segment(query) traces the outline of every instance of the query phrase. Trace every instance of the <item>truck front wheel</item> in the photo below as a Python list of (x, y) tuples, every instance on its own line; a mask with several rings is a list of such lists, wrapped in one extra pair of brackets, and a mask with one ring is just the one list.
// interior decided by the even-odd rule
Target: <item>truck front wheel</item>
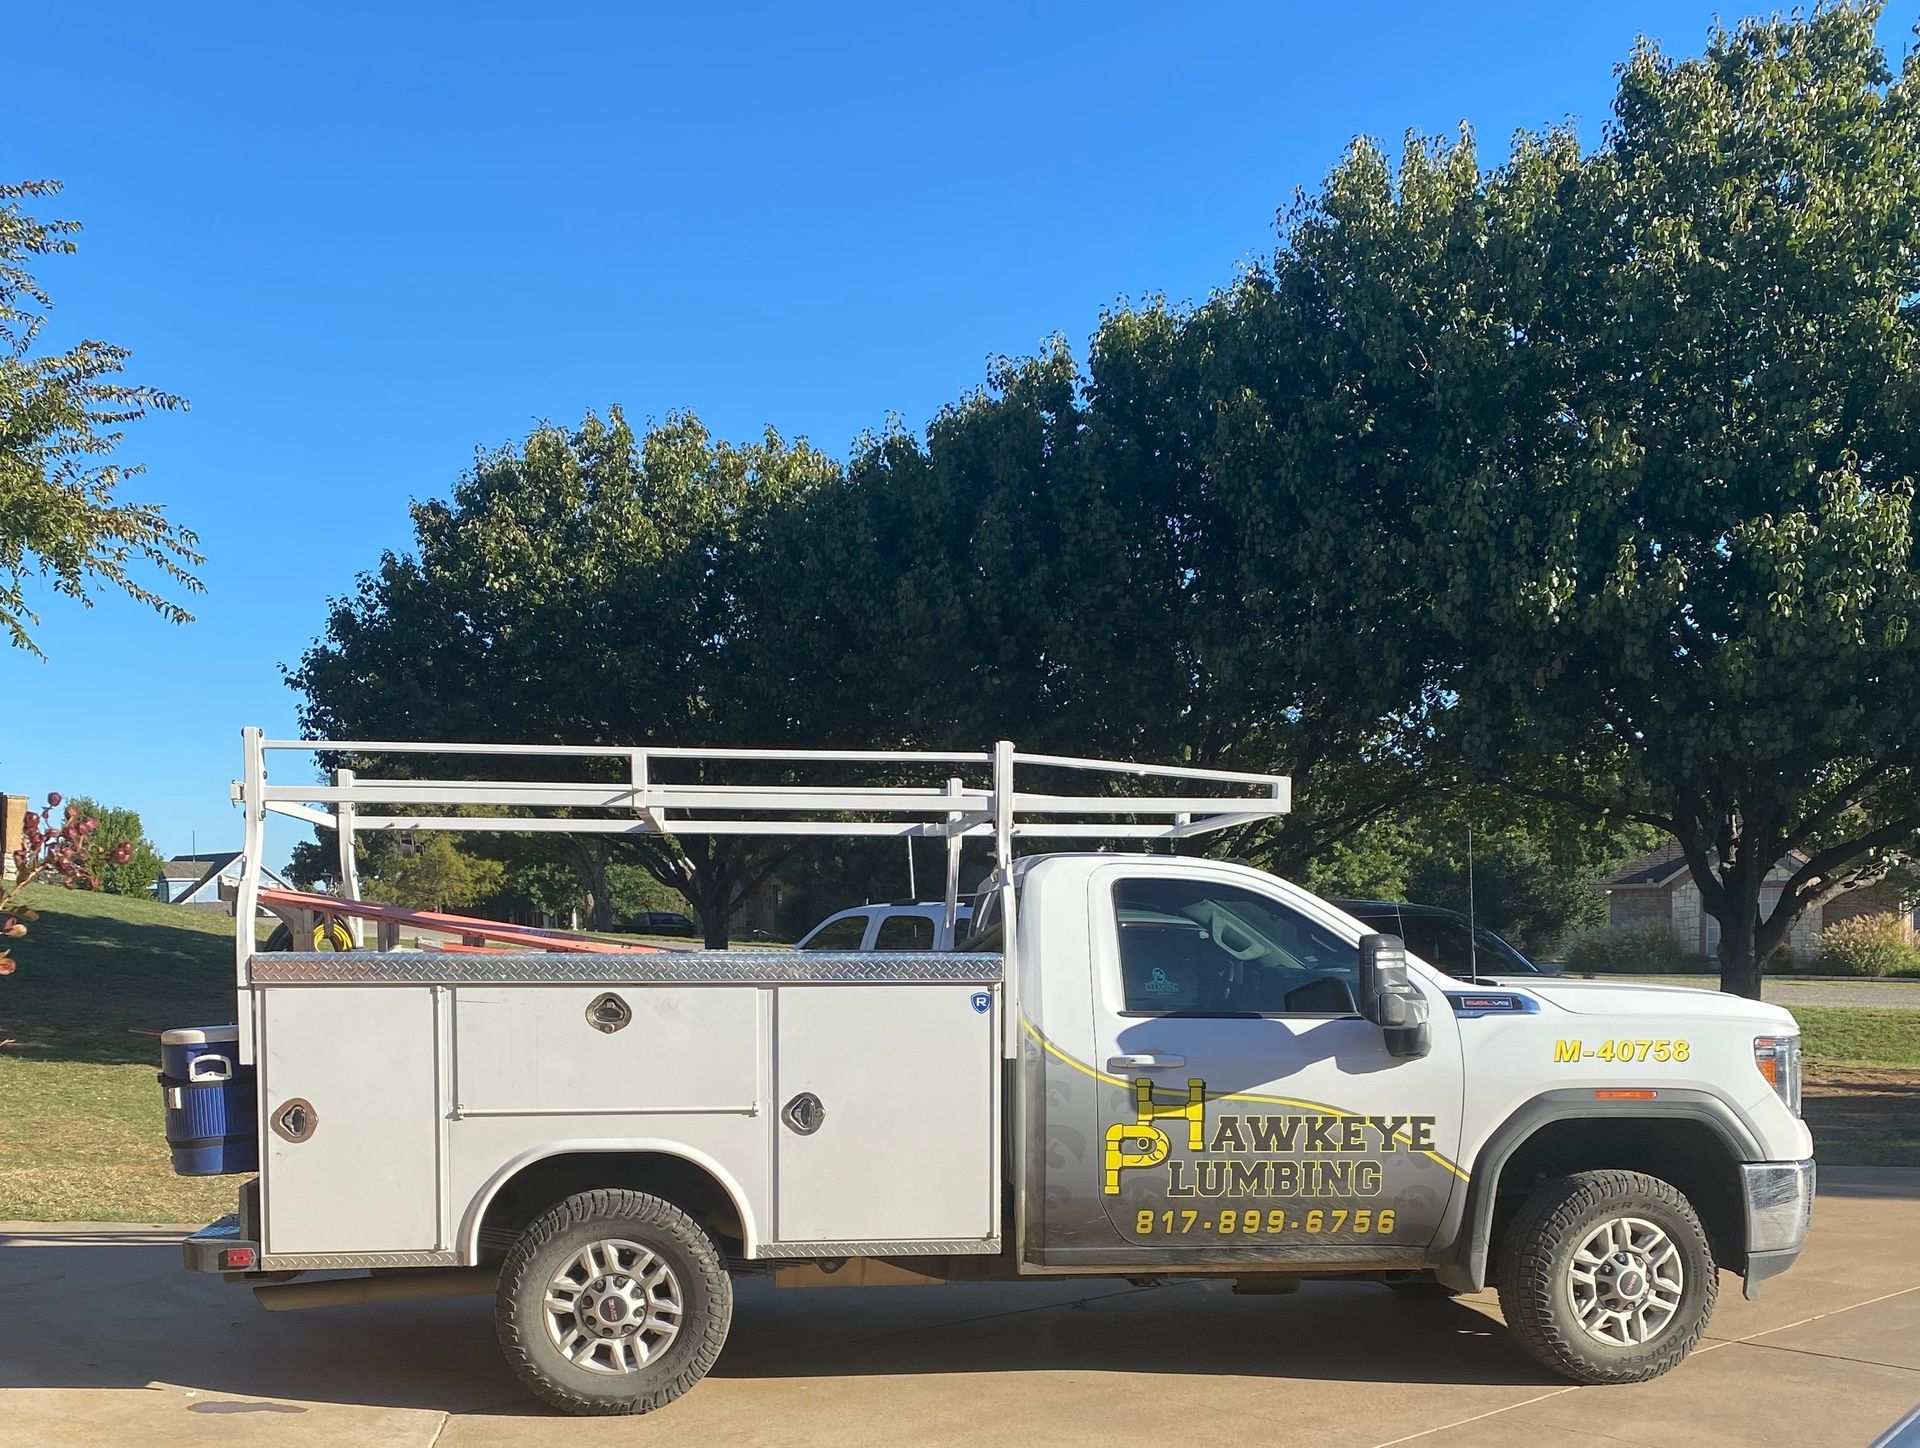
[(503, 1264), (496, 1302), (496, 1326), (504, 1354), (517, 1375), (540, 1398), (565, 1412), (584, 1415), (636, 1414), (654, 1410), (678, 1397), (707, 1374), (725, 1342), (732, 1311), (732, 1283), (713, 1241), (689, 1215), (661, 1198), (634, 1191), (606, 1189), (569, 1196), (536, 1219), (520, 1236)]
[(1664, 1181), (1639, 1173), (1609, 1170), (1583, 1172), (1545, 1183), (1514, 1213), (1498, 1253), (1499, 1300), (1510, 1329), (1528, 1354), (1562, 1375), (1588, 1385), (1646, 1381), (1664, 1373), (1683, 1360), (1705, 1329), (1717, 1297), (1717, 1268), (1706, 1236), (1686, 1196)]

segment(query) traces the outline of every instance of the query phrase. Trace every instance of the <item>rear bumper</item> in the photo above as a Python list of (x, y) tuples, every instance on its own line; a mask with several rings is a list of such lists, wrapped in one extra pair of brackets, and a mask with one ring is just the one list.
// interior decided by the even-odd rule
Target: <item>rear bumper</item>
[[(240, 1217), (236, 1214), (229, 1214), (193, 1233), (182, 1241), (183, 1261), (187, 1270), (202, 1273), (225, 1274), (256, 1270), (259, 1259), (259, 1244), (244, 1235)], [(244, 1265), (236, 1265), (236, 1259), (228, 1253), (250, 1250), (252, 1255), (244, 1260)]]
[(1746, 1235), (1745, 1295), (1750, 1299), (1758, 1295), (1760, 1284), (1790, 1267), (1799, 1255), (1810, 1227), (1816, 1181), (1815, 1161), (1811, 1158), (1795, 1162), (1743, 1163), (1740, 1168), (1744, 1193)]

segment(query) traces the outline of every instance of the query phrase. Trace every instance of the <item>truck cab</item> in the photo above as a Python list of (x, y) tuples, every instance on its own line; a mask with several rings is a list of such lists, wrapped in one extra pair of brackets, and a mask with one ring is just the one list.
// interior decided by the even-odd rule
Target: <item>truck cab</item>
[[(1757, 1284), (1787, 1263), (1798, 1244), (1749, 1219), (1788, 1180), (1796, 1212), (1810, 1201), (1812, 1139), (1797, 1113), (1797, 1027), (1781, 1008), (1700, 990), (1541, 979), (1490, 987), (1455, 979), (1411, 956), (1404, 976), (1426, 1025), (1417, 1041), (1363, 1014), (1365, 926), (1310, 893), (1257, 870), (1223, 861), (1095, 854), (1046, 856), (1019, 865), (1021, 958), (1031, 963), (1022, 1031), (1028, 1133), (1045, 1137), (1040, 1179), (1022, 1189), (1024, 1259), (1042, 1269), (1174, 1267), (1411, 1271), (1458, 1291), (1484, 1287), (1513, 1210), (1555, 1172), (1610, 1170), (1654, 1175), (1693, 1201), (1719, 1262)], [(993, 939), (991, 905), (975, 941)]]

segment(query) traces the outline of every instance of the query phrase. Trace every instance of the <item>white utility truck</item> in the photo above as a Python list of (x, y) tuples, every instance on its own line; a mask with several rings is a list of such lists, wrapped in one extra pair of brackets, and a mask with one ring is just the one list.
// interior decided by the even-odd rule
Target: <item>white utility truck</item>
[[(1285, 811), (1285, 778), (1018, 753), (1007, 743), (977, 755), (270, 741), (245, 731), (245, 868), (237, 898), (238, 1013), (234, 1028), (180, 1032), (168, 1104), (219, 1088), (258, 1156), (236, 1213), (185, 1241), (188, 1267), (227, 1274), (274, 1308), (466, 1290), (494, 1292), (503, 1351), (530, 1390), (573, 1413), (645, 1412), (691, 1388), (723, 1350), (738, 1274), (769, 1273), (781, 1284), (1035, 1280), (1062, 1275), (1231, 1278), (1248, 1291), (1287, 1291), (1304, 1278), (1342, 1278), (1435, 1295), (1497, 1286), (1510, 1328), (1534, 1357), (1581, 1383), (1642, 1381), (1675, 1366), (1705, 1330), (1723, 1270), (1744, 1275), (1747, 1293), (1794, 1261), (1808, 1229), (1814, 1185), (1811, 1138), (1799, 1115), (1799, 1034), (1786, 1010), (1705, 991), (1560, 979), (1468, 981), (1447, 977), (1310, 893), (1248, 866), (1181, 853), (1015, 853), (1023, 839), (1183, 841)], [(946, 841), (949, 936), (964, 840), (989, 842), (994, 863), (957, 952), (699, 951), (625, 955), (413, 950), (258, 951), (253, 938), (265, 820), (272, 812), (339, 830), (343, 895), (355, 896), (355, 833), (436, 829), (933, 837)], [(409, 778), (268, 782), (266, 759), (293, 751), (356, 762), (406, 755)], [(473, 757), (536, 771), (525, 781), (437, 776)], [(795, 783), (826, 768), (867, 780), (879, 768), (923, 784)], [(189, 1155), (220, 1132), (181, 1124)], [(243, 1149), (218, 1169), (252, 1170)]]

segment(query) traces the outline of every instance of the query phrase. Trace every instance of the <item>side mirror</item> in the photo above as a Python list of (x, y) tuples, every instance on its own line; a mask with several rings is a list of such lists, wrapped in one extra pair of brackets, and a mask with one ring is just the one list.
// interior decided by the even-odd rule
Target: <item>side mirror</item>
[(1388, 1053), (1395, 1058), (1417, 1058), (1426, 1055), (1430, 1048), (1427, 1001), (1409, 979), (1404, 942), (1397, 935), (1369, 934), (1360, 938), (1358, 949), (1359, 1010), (1362, 1017), (1382, 1028)]

